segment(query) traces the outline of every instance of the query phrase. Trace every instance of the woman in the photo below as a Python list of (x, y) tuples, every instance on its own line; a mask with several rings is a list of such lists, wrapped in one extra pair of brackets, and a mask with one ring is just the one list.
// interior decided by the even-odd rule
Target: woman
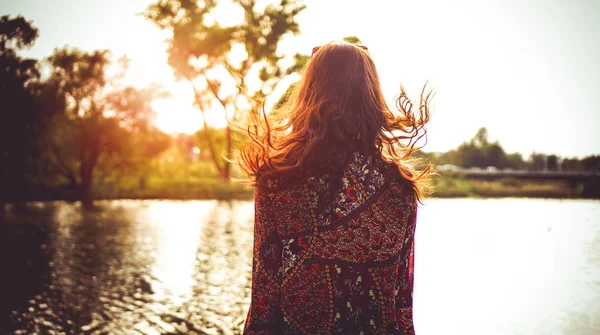
[(386, 104), (375, 67), (366, 47), (336, 41), (315, 49), (302, 77), (286, 106), (270, 114), (270, 120), (255, 120), (248, 133), (254, 142), (241, 151), (241, 165), (255, 185), (256, 197), (251, 302), (243, 334), (414, 334), (412, 314), (413, 268), (413, 241), (418, 203), (422, 194), (422, 183), (429, 171), (429, 166), (419, 173), (405, 163), (415, 149), (415, 143), (425, 135), (424, 125), (430, 120), (428, 107), (432, 94), (423, 90), (417, 112), (402, 89), (396, 105), (400, 113), (393, 113)]

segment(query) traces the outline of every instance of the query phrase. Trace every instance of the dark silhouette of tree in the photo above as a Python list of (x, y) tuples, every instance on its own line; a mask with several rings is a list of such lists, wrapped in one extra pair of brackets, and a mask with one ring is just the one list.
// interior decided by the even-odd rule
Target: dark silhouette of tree
[(530, 159), (530, 169), (536, 171), (545, 171), (547, 167), (546, 162), (546, 155), (538, 153), (533, 152), (530, 156), (529, 161)]
[[(256, 0), (232, 0), (244, 13), (244, 21), (237, 25), (224, 27), (217, 22), (213, 22), (208, 16), (217, 5), (217, 0), (194, 1), (188, 0), (159, 0), (148, 8), (144, 15), (162, 29), (173, 33), (169, 39), (169, 63), (179, 79), (187, 80), (195, 91), (195, 105), (202, 113), (205, 129), (209, 126), (206, 122), (205, 113), (215, 105), (220, 106), (224, 113), (225, 117), (235, 122), (240, 118), (239, 110), (249, 110), (251, 115), (256, 114), (265, 96), (272, 93), (282, 79), (302, 68), (297, 63), (303, 57), (295, 55), (296, 64), (286, 69), (281, 66), (280, 61), (283, 57), (277, 53), (278, 44), (286, 35), (299, 33), (299, 27), (295, 18), (305, 7), (302, 1), (280, 0), (278, 5), (269, 4), (262, 11), (256, 10)], [(215, 166), (224, 180), (230, 180), (230, 162), (232, 158), (233, 144), (232, 130), (230, 126), (225, 129), (227, 144), (224, 152), (220, 152), (216, 147), (210, 131), (204, 132)], [(258, 82), (257, 87), (249, 87), (248, 81)], [(236, 59), (236, 54), (243, 54), (241, 61)]]
[(588, 171), (592, 171), (599, 172), (600, 170), (600, 155), (591, 155), (586, 157), (581, 160), (581, 166), (583, 170)]
[(476, 167), (482, 168), (486, 167), (485, 154), (483, 150), (479, 147), (478, 147), (472, 142), (461, 144), (456, 151), (455, 160), (457, 165), (462, 166), (467, 168)]
[(488, 144), (488, 132), (486, 127), (481, 127), (483, 128), (480, 128), (472, 139), (471, 142), (472, 145), (479, 148), (483, 148), (487, 146)]
[(582, 169), (580, 160), (575, 158), (565, 158), (562, 163), (562, 167), (563, 171), (581, 171)]
[(556, 171), (560, 170), (560, 166), (561, 162), (560, 158), (556, 155), (552, 154), (553, 155), (548, 155), (546, 158), (546, 169), (549, 171)]
[(490, 143), (488, 139), (488, 132), (486, 127), (481, 127), (477, 132), (472, 139), (463, 143), (456, 150), (451, 150), (444, 155), (445, 160), (452, 164), (467, 168), (477, 167), (478, 168), (486, 168), (489, 166), (503, 168), (507, 166), (507, 161), (506, 154), (501, 146), (498, 142)]
[(581, 159), (575, 158), (566, 158), (562, 159), (560, 166), (563, 171), (574, 171), (572, 172), (581, 171), (600, 171), (600, 155), (591, 155), (585, 157)]
[(527, 169), (527, 164), (523, 159), (522, 155), (519, 153), (514, 153), (510, 154), (506, 154), (506, 166), (504, 167), (516, 170), (523, 170)]
[(549, 155), (533, 152), (526, 161), (520, 153), (513, 153), (507, 154), (498, 141), (490, 143), (488, 139), (488, 130), (484, 127), (479, 129), (472, 139), (464, 142), (456, 149), (450, 150), (436, 158), (430, 158), (430, 161), (434, 161), (437, 165), (452, 164), (466, 168), (478, 167), (479, 168), (486, 168), (490, 166), (505, 169), (539, 171), (600, 171), (600, 155), (595, 155), (587, 156), (582, 159), (572, 158), (562, 158), (554, 154)]
[(8, 200), (22, 198), (21, 193), (24, 189), (26, 162), (31, 153), (34, 136), (40, 121), (39, 110), (34, 102), (34, 97), (36, 93), (36, 84), (40, 78), (36, 59), (25, 59), (18, 55), (19, 51), (32, 46), (38, 35), (37, 28), (33, 27), (30, 21), (26, 21), (22, 16), (11, 18), (3, 15), (0, 19), (0, 212), (4, 210), (4, 205)]
[(168, 147), (167, 135), (159, 133), (150, 122), (153, 114), (150, 103), (157, 94), (157, 88), (153, 87), (141, 90), (130, 87), (120, 87), (117, 79), (108, 77), (106, 72), (107, 66), (111, 64), (108, 51), (83, 52), (75, 49), (63, 48), (56, 51), (48, 60), (51, 70), (51, 74), (45, 85), (56, 88), (57, 95), (51, 98), (63, 101), (53, 106), (64, 106), (62, 110), (54, 111), (43, 138), (40, 143), (43, 162), (47, 168), (46, 175), (57, 175), (78, 191), (77, 197), (88, 204), (93, 198), (93, 186), (95, 181), (107, 182), (111, 178), (118, 181), (121, 176), (136, 167), (144, 166), (146, 160), (153, 158)]
[(486, 166), (493, 166), (499, 168), (503, 168), (507, 167), (507, 159), (506, 154), (501, 146), (497, 141), (493, 143), (489, 144), (485, 147), (485, 162)]

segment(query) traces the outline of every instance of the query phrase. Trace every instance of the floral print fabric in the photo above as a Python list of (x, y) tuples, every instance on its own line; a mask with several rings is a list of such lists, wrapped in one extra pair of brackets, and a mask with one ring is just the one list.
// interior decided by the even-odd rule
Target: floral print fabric
[(414, 231), (416, 219), (416, 202), (411, 189), (392, 169), (384, 169), (374, 162), (374, 158), (356, 153), (342, 175), (340, 186), (331, 196), (327, 196), (332, 178), (325, 174), (290, 183), (274, 177), (257, 185), (256, 191), (252, 289), (251, 303), (243, 334), (414, 334), (412, 312)]

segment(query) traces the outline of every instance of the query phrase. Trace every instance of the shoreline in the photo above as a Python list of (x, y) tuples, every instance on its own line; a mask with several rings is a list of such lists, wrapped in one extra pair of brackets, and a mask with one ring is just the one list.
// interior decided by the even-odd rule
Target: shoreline
[[(461, 198), (484, 199), (513, 198), (536, 199), (600, 199), (600, 198), (582, 196), (580, 187), (570, 187), (556, 183), (543, 182), (539, 183), (514, 184), (498, 181), (481, 181), (458, 179), (433, 180), (433, 186), (435, 191), (425, 199), (452, 199)], [(134, 189), (105, 192), (97, 192), (94, 201), (119, 200), (219, 200), (254, 200), (254, 189), (235, 184), (206, 185), (200, 184), (192, 184), (188, 187), (169, 187), (165, 184), (160, 187), (152, 187), (146, 190)], [(21, 199), (11, 199), (6, 203), (42, 202), (59, 201), (76, 202), (80, 200), (71, 195), (57, 193), (55, 194), (46, 194), (39, 196), (32, 195)]]
[[(433, 176), (429, 182), (434, 192), (424, 198), (431, 199), (445, 199), (466, 198), (483, 199), (506, 198), (559, 199), (600, 199), (600, 196), (585, 194), (583, 184), (552, 180), (538, 180), (532, 181), (509, 178), (492, 180), (474, 179), (454, 176), (450, 177)], [(118, 187), (106, 185), (96, 187), (94, 194), (94, 200), (239, 200), (254, 200), (254, 190), (251, 186), (244, 184), (219, 182), (214, 180), (198, 180), (194, 181), (180, 180), (164, 180), (160, 179), (151, 181), (141, 186), (137, 184), (123, 184)], [(7, 203), (41, 202), (48, 201), (60, 201), (75, 202), (79, 201), (76, 190), (63, 191), (67, 188), (40, 188), (33, 187), (12, 199), (8, 199)]]

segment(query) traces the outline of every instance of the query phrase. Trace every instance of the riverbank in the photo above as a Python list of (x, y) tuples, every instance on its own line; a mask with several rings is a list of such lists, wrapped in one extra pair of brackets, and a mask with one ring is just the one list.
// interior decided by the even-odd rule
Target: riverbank
[(440, 198), (453, 198), (460, 197), (483, 198), (515, 197), (532, 198), (583, 198), (583, 186), (579, 184), (570, 184), (564, 181), (550, 180), (522, 180), (509, 178), (494, 180), (490, 180), (470, 179), (462, 177), (440, 177), (438, 176), (433, 178), (434, 192), (433, 197)]
[(253, 189), (250, 185), (231, 182), (228, 183), (210, 179), (212, 180), (201, 180), (193, 182), (182, 180), (159, 180), (150, 182), (144, 187), (124, 187), (114, 190), (100, 190), (95, 198), (102, 199), (162, 199), (185, 200), (206, 199), (229, 200), (251, 200), (253, 197)]
[[(511, 178), (491, 180), (471, 179), (460, 176), (435, 176), (431, 179), (434, 190), (432, 198), (499, 198), (503, 197), (520, 198), (548, 198), (567, 199), (586, 198), (583, 193), (583, 186), (577, 183), (573, 184), (558, 180), (524, 180)], [(121, 183), (118, 188), (107, 185), (102, 185), (95, 188), (94, 199), (101, 200), (126, 199), (142, 199), (199, 200), (207, 199), (228, 200), (253, 200), (253, 188), (247, 184), (222, 182), (214, 179), (197, 179), (192, 181), (184, 179), (152, 179), (141, 185), (137, 182)], [(26, 198), (12, 200), (17, 201), (39, 201), (60, 200), (77, 201), (76, 190), (54, 189), (45, 188), (41, 190), (33, 187), (24, 193)]]
[[(524, 181), (515, 179), (485, 180), (478, 180), (459, 177), (446, 177), (436, 176), (431, 180), (435, 190), (431, 197), (438, 198), (455, 198), (459, 197), (482, 198), (516, 197), (537, 198), (582, 198), (583, 187), (578, 184), (570, 186), (567, 182), (552, 180)], [(145, 188), (128, 188), (106, 192), (98, 192), (97, 198), (102, 199), (177, 199), (181, 200), (198, 199), (253, 199), (253, 189), (248, 185), (233, 183), (225, 183), (213, 180), (192, 182), (159, 180), (147, 184)]]

